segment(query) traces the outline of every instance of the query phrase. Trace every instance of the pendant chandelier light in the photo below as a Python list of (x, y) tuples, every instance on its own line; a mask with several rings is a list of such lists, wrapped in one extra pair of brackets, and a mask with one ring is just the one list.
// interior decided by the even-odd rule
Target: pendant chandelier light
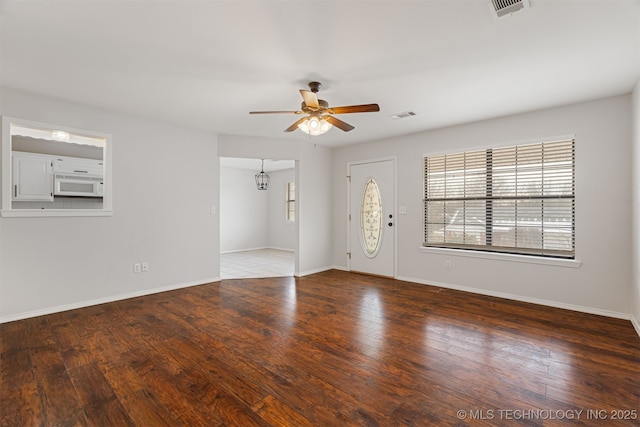
[(264, 159), (260, 159), (262, 160), (262, 164), (261, 171), (255, 175), (255, 179), (257, 188), (257, 190), (267, 190), (270, 178), (268, 174), (264, 172)]

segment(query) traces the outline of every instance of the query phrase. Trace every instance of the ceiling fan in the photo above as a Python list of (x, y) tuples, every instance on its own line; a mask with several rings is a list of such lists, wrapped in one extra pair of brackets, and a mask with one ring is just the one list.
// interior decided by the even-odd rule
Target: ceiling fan
[(298, 120), (283, 132), (291, 132), (299, 128), (304, 132), (310, 135), (320, 135), (326, 132), (333, 126), (337, 127), (343, 131), (348, 132), (354, 129), (353, 126), (333, 116), (339, 114), (370, 112), (378, 112), (380, 109), (378, 104), (368, 104), (334, 107), (329, 107), (328, 102), (317, 97), (317, 93), (322, 85), (318, 82), (313, 81), (308, 83), (310, 91), (301, 89), (300, 93), (303, 99), (300, 110), (294, 111), (253, 111), (248, 114), (305, 114), (305, 116)]

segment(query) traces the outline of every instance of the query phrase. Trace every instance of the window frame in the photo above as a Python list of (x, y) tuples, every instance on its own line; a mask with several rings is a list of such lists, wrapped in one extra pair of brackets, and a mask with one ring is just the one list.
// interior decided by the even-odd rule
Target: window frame
[[(6, 116), (2, 116), (1, 127), (2, 143), (0, 159), (2, 166), (1, 192), (0, 217), (101, 217), (113, 215), (112, 198), (112, 134), (55, 124)], [(103, 148), (104, 176), (104, 184), (103, 207), (99, 209), (65, 209), (61, 208), (51, 209), (42, 209), (14, 208), (11, 198), (12, 172), (12, 138), (11, 129), (12, 125), (42, 130), (58, 130), (81, 136), (102, 139), (106, 142)]]
[[(459, 150), (442, 153), (423, 153), (423, 241), (420, 252), (455, 253), (467, 256), (506, 259), (523, 259), (527, 262), (581, 264), (575, 260), (576, 253), (575, 240), (576, 221), (575, 217), (576, 183), (576, 151), (575, 134), (542, 140), (538, 140)], [(572, 144), (565, 155), (570, 155), (571, 163), (568, 168), (560, 168), (565, 174), (570, 168), (571, 195), (558, 196), (546, 191), (543, 184), (539, 195), (524, 197), (517, 195), (520, 188), (515, 185), (523, 183), (518, 181), (517, 174), (509, 182), (516, 193), (512, 196), (499, 195), (496, 197), (492, 194), (493, 182), (498, 174), (493, 172), (491, 156), (494, 150), (500, 153), (510, 150), (522, 150), (540, 148), (541, 152), (539, 159), (540, 179), (546, 183), (545, 165), (553, 166), (560, 161), (553, 158), (545, 162), (544, 146), (555, 147), (551, 144), (564, 142)], [(523, 246), (519, 247), (520, 242), (516, 239), (511, 246), (492, 245), (491, 239), (493, 227), (500, 228), (493, 220), (492, 202), (498, 201), (521, 200), (540, 200), (540, 211), (541, 215), (537, 228), (541, 233), (540, 246), (536, 248)], [(485, 207), (475, 213), (486, 209), (485, 214), (472, 218), (482, 223), (486, 233), (478, 243), (467, 243), (466, 229), (469, 220), (466, 216), (462, 219), (463, 235), (462, 242), (447, 242), (445, 234), (448, 224), (445, 206), (442, 219), (443, 235), (442, 240), (429, 242), (430, 225), (435, 226), (440, 222), (433, 222), (433, 217), (429, 218), (429, 207), (436, 202), (461, 202), (465, 203), (469, 200), (478, 200), (485, 203)], [(468, 169), (465, 155), (479, 155), (481, 160), (475, 166), (480, 165), (481, 172), (475, 175), (482, 177), (487, 188), (473, 197), (449, 197), (445, 188), (443, 196), (439, 198), (428, 194), (429, 180), (427, 162), (430, 158), (436, 160), (462, 156), (465, 160), (461, 169), (459, 165), (450, 169), (441, 169), (453, 174), (461, 174), (466, 195)], [(544, 220), (544, 201), (553, 199), (570, 199), (570, 227), (563, 223), (565, 231), (570, 230), (570, 249), (554, 250), (544, 246), (544, 232), (554, 228)], [(513, 216), (514, 230), (520, 227), (517, 207)], [(517, 155), (510, 167), (517, 171), (524, 163), (519, 163)], [(565, 204), (563, 213), (569, 208)], [(486, 166), (481, 164), (486, 161)]]
[[(287, 181), (285, 184), (285, 220), (288, 222), (296, 222), (296, 209), (295, 198), (296, 200), (295, 191), (295, 181)], [(291, 187), (293, 187), (293, 192), (291, 188)], [(293, 215), (290, 214), (293, 213)], [(293, 216), (293, 218), (290, 217)]]

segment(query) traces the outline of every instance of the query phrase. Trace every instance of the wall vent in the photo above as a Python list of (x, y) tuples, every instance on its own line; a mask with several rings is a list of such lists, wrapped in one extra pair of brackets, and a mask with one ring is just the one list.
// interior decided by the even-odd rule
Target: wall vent
[(491, 8), (493, 13), (498, 17), (500, 17), (514, 13), (523, 9), (530, 7), (529, 0), (491, 0)]
[(415, 116), (416, 114), (415, 112), (409, 111), (404, 111), (406, 112), (397, 113), (389, 116), (390, 118), (395, 120), (412, 116)]

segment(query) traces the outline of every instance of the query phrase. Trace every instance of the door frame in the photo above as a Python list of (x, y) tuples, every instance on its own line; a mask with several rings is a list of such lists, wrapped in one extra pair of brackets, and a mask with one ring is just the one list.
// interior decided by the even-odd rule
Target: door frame
[[(347, 189), (346, 193), (347, 209), (347, 215), (345, 216), (347, 227), (346, 239), (347, 239), (346, 246), (347, 250), (345, 254), (346, 260), (347, 270), (351, 272), (351, 260), (350, 255), (352, 250), (351, 231), (351, 223), (350, 216), (352, 216), (351, 207), (351, 185), (350, 181), (351, 173), (351, 167), (357, 165), (387, 161), (392, 161), (393, 173), (393, 193), (392, 210), (394, 219), (393, 234), (392, 238), (393, 244), (393, 278), (397, 279), (398, 275), (397, 270), (397, 227), (398, 223), (397, 206), (397, 192), (398, 188), (397, 169), (397, 156), (389, 156), (363, 160), (347, 162), (346, 169), (346, 174), (345, 181)], [(360, 242), (355, 243), (359, 245)]]

